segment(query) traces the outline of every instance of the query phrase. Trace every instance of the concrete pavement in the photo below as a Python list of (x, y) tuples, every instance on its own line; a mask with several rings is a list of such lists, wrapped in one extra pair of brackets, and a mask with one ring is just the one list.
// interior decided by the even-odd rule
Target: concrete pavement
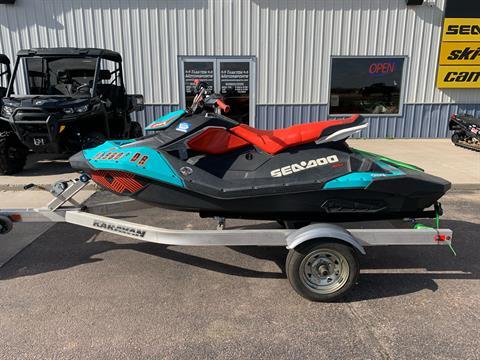
[[(51, 223), (27, 223), (23, 224), (16, 224), (11, 233), (4, 235), (0, 235), (0, 268), (24, 248), (29, 245), (46, 231), (54, 225)], [(45, 207), (53, 198), (49, 192), (45, 191), (37, 191), (30, 190), (26, 191), (0, 191), (0, 209), (11, 208), (38, 208)], [(74, 199), (81, 203), (88, 199), (95, 191), (93, 190), (83, 190), (76, 195)]]
[(17, 174), (9, 176), (0, 176), (0, 190), (10, 190), (21, 191), (25, 185), (33, 183), (37, 185), (48, 187), (55, 182), (61, 180), (66, 180), (71, 179), (77, 176), (77, 173), (73, 171), (69, 165), (67, 157), (39, 154), (34, 154), (29, 156), (26, 166), (23, 171)]
[(430, 174), (439, 176), (448, 180), (452, 183), (454, 188), (461, 189), (480, 189), (480, 152), (476, 152), (462, 148), (453, 145), (450, 139), (350, 139), (348, 142), (351, 146), (359, 149), (384, 155), (391, 158), (409, 163), (420, 167)]

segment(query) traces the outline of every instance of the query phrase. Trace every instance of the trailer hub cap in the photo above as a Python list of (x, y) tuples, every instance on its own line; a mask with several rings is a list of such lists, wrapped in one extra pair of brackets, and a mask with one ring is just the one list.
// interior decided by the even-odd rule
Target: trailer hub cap
[(336, 291), (342, 287), (347, 282), (349, 274), (349, 266), (344, 256), (334, 250), (328, 249), (317, 249), (304, 258), (299, 269), (302, 283), (313, 291), (322, 294), (328, 294)]

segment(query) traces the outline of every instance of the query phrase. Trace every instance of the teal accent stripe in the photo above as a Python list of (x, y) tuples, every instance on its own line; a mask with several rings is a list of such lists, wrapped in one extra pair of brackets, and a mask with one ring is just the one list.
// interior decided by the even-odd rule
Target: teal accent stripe
[(326, 189), (335, 189), (358, 188), (365, 188), (372, 182), (374, 178), (389, 176), (382, 173), (360, 172), (354, 172), (342, 176), (326, 183), (323, 188)]
[[(139, 175), (148, 178), (167, 183), (181, 187), (185, 187), (183, 180), (178, 176), (176, 172), (162, 154), (153, 149), (146, 147), (130, 148), (121, 148), (122, 144), (130, 143), (132, 141), (129, 140), (125, 141), (108, 141), (101, 145), (95, 148), (84, 150), (83, 154), (93, 168), (100, 170), (112, 170), (123, 171)], [(143, 157), (147, 157), (145, 163), (140, 166), (139, 162)], [(122, 157), (115, 159), (115, 155)], [(136, 157), (135, 161), (131, 160)]]
[(374, 179), (388, 177), (405, 175), (404, 172), (392, 166), (381, 161), (376, 161), (374, 162), (387, 172), (383, 173), (375, 172), (353, 172), (339, 177), (335, 179), (331, 180), (324, 184), (323, 189), (336, 189), (359, 188), (366, 188)]

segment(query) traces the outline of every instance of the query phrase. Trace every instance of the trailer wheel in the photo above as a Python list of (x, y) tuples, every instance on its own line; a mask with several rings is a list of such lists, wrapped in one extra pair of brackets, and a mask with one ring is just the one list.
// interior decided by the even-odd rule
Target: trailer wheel
[(5, 216), (0, 216), (0, 234), (6, 234), (10, 232), (13, 228), (13, 223), (11, 219)]
[(28, 149), (22, 144), (18, 138), (15, 133), (7, 131), (8, 132), (0, 132), (0, 175), (9, 175), (17, 173), (21, 171), (25, 165), (28, 153)]
[(359, 267), (357, 255), (352, 247), (336, 242), (330, 240), (328, 241), (314, 241), (290, 250), (287, 257), (286, 264), (286, 270), (287, 276), (292, 286), (297, 293), (306, 298), (313, 301), (326, 302), (337, 300), (347, 293), (357, 281), (359, 274)]

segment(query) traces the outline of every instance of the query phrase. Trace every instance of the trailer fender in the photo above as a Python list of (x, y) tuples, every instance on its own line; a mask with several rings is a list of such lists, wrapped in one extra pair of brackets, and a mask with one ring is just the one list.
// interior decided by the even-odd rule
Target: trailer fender
[(293, 249), (301, 244), (314, 239), (325, 238), (334, 239), (348, 244), (365, 256), (366, 252), (364, 248), (360, 243), (349, 231), (335, 224), (321, 223), (316, 223), (304, 227), (297, 230), (288, 235), (286, 240), (288, 249)]

